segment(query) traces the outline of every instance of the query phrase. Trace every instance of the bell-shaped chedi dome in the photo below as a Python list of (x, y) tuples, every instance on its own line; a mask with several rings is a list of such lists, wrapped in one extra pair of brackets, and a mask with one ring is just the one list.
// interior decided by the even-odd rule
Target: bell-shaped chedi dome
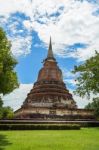
[(51, 37), (50, 40), (48, 52), (47, 57), (43, 62), (43, 66), (39, 72), (37, 80), (37, 82), (35, 82), (33, 88), (27, 96), (26, 100), (25, 101), (22, 106), (22, 108), (34, 108), (32, 107), (39, 108), (43, 107), (48, 108), (75, 108), (77, 107), (75, 102), (72, 97), (72, 96), (67, 89), (65, 83), (64, 85), (63, 79), (62, 72), (58, 66), (55, 58), (54, 57), (52, 49)]

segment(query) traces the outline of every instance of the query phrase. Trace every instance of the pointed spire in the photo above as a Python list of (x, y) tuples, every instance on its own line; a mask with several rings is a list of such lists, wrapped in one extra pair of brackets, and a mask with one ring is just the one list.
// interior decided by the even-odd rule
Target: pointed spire
[(50, 36), (50, 41), (49, 46), (47, 58), (54, 58), (53, 52), (52, 49), (52, 45), (51, 38)]

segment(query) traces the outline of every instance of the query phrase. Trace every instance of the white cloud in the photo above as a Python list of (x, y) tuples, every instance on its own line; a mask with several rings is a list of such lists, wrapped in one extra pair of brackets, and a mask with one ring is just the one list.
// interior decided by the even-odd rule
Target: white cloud
[[(66, 6), (65, 5), (65, 9), (63, 12), (60, 16), (58, 22), (56, 18), (56, 21), (54, 25), (54, 23), (49, 21), (48, 24), (41, 25), (41, 27), (40, 27), (37, 25), (35, 25), (36, 31), (38, 31), (39, 35), (43, 41), (47, 42), (50, 34), (52, 35), (54, 43), (55, 43), (54, 48), (56, 54), (65, 56), (68, 55), (78, 59), (79, 60), (84, 60), (88, 58), (94, 54), (94, 50), (96, 49), (99, 50), (99, 46), (97, 41), (99, 41), (99, 18), (95, 16), (92, 15), (92, 14), (94, 7), (90, 4), (86, 2), (82, 3), (74, 2), (76, 3), (68, 2), (68, 11)], [(75, 52), (72, 52), (66, 53), (65, 47), (69, 45), (73, 45), (75, 43), (85, 43), (89, 45), (88, 48), (84, 49), (79, 49)], [(58, 44), (59, 42), (60, 46)]]
[(29, 54), (31, 50), (32, 38), (30, 29), (25, 28), (25, 27), (23, 23), (24, 19), (25, 21), (26, 19), (15, 15), (15, 13), (19, 13), (21, 14), (23, 13), (26, 17), (31, 15), (32, 17), (32, 11), (30, 3), (31, 0), (19, 0), (21, 1), (13, 0), (9, 0), (5, 1), (5, 0), (4, 1), (0, 0), (0, 15), (1, 17), (0, 22), (0, 26), (3, 26), (7, 32), (9, 40), (11, 41), (12, 47), (12, 51), (15, 56), (25, 55)]
[(19, 0), (21, 1), (17, 0), (6, 0), (8, 1), (4, 0), (0, 0), (0, 15), (7, 17), (8, 17), (13, 13), (18, 12), (27, 13), (28, 15), (32, 14), (29, 12), (32, 12), (31, 6), (30, 3), (31, 5), (31, 0)]
[(76, 87), (77, 82), (76, 79), (78, 75), (78, 73), (73, 74), (72, 71), (73, 70), (68, 70), (64, 68), (62, 70), (63, 75), (63, 79), (67, 86), (68, 87), (69, 85), (69, 87), (73, 86), (71, 87), (76, 88)]
[[(18, 12), (23, 13), (31, 19), (29, 20), (24, 20), (23, 23), (24, 27), (30, 31), (31, 29), (37, 32), (40, 39), (41, 40), (46, 44), (48, 44), (50, 35), (52, 36), (54, 53), (62, 57), (73, 57), (77, 59), (78, 61), (82, 61), (85, 60), (93, 55), (94, 55), (94, 50), (99, 50), (99, 43), (98, 45), (99, 37), (99, 17), (98, 15), (96, 16), (92, 13), (99, 9), (99, 5), (94, 3), (90, 3), (86, 0), (82, 2), (83, 1), (67, 0), (46, 0), (48, 1), (42, 0), (19, 0), (21, 1), (15, 0), (0, 0), (0, 16), (3, 16), (9, 18), (13, 13)], [(80, 48), (73, 52), (67, 49), (68, 45), (72, 45), (76, 43), (83, 43), (88, 45), (86, 49), (82, 48)]]
[(12, 48), (11, 46), (12, 52), (15, 56), (26, 55), (30, 53), (31, 45), (32, 37), (30, 36), (24, 37), (18, 36), (14, 38), (11, 38)]
[(66, 68), (62, 68), (63, 77), (64, 79), (67, 78), (74, 78), (77, 74), (72, 73), (72, 70), (67, 70)]
[(87, 98), (82, 98), (78, 96), (73, 94), (73, 97), (74, 99), (77, 104), (78, 108), (83, 108), (90, 102), (92, 102), (92, 99), (88, 100)]
[(77, 82), (73, 79), (64, 79), (64, 81), (67, 85), (67, 83), (73, 86), (77, 86), (76, 85)]
[(28, 94), (31, 89), (33, 85), (34, 84), (20, 84), (20, 87), (17, 89), (16, 89), (11, 93), (3, 97), (4, 102), (4, 106), (9, 106), (13, 108), (15, 110), (16, 110), (21, 107), (21, 106), (27, 95), (27, 92)]

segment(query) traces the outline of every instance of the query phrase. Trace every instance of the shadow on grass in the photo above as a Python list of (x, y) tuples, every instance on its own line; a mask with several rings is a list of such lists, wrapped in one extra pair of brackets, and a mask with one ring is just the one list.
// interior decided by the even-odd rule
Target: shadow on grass
[(6, 136), (7, 135), (4, 135), (0, 134), (0, 150), (4, 150), (6, 147), (6, 146), (11, 144), (8, 140)]

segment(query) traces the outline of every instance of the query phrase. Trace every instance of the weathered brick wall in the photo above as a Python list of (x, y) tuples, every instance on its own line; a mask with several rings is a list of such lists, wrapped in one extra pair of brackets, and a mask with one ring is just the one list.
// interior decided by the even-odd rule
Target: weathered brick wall
[(40, 107), (42, 108), (35, 108), (23, 109), (19, 109), (19, 110), (15, 112), (15, 117), (17, 117), (18, 119), (18, 115), (20, 119), (21, 118), (23, 117), (23, 118), (27, 116), (29, 117), (29, 115), (32, 116), (32, 114), (38, 115), (36, 114), (41, 115), (51, 115), (51, 117), (56, 116), (54, 115), (62, 117), (65, 116), (69, 117), (70, 116), (79, 116), (79, 119), (81, 115), (81, 118), (85, 118), (83, 117), (87, 118), (91, 119), (89, 118), (94, 118), (93, 112), (92, 110), (80, 109), (68, 109), (60, 108), (62, 109), (58, 108), (57, 109), (53, 108), (49, 109), (50, 108), (44, 108)]

